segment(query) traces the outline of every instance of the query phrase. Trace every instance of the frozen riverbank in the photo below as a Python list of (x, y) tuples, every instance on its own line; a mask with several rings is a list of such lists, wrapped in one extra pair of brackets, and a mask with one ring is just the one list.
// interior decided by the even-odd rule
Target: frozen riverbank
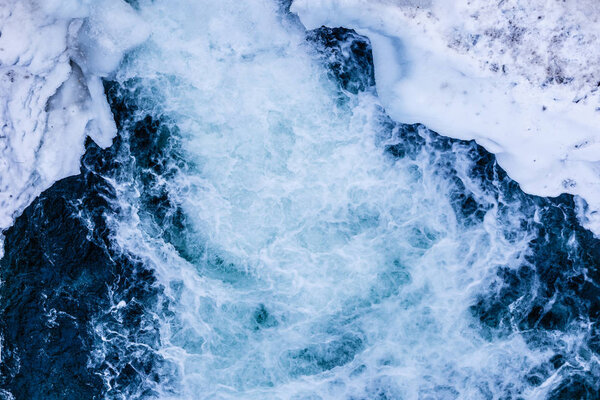
[(593, 2), (529, 2), (503, 1), (491, 4), (480, 1), (462, 1), (450, 3), (438, 1), (294, 0), (292, 9), (308, 29), (324, 26), (352, 28), (372, 41), (378, 94), (388, 113), (397, 121), (407, 123), (420, 122), (443, 134), (462, 139), (474, 139), (496, 155), (499, 163), (526, 192), (543, 196), (555, 196), (564, 192), (579, 195), (588, 202), (583, 222), (597, 234), (600, 230), (600, 165), (600, 105), (598, 93), (600, 56), (597, 44), (600, 33), (598, 4)]
[(116, 133), (116, 127), (105, 97), (100, 79), (118, 66), (123, 53), (144, 40), (148, 34), (148, 30), (129, 5), (121, 0), (81, 1), (38, 1), (3, 0), (0, 5), (0, 117), (2, 128), (0, 135), (0, 231), (10, 226), (15, 216), (46, 188), (59, 179), (78, 173), (80, 158), (84, 151), (84, 142), (87, 135), (102, 147), (108, 146)]

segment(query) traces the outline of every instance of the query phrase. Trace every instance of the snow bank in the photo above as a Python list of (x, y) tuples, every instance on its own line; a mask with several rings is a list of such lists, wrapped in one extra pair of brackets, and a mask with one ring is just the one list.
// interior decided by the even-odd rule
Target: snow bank
[(31, 200), (57, 180), (79, 172), (79, 158), (84, 152), (84, 137), (89, 136), (101, 146), (109, 146), (116, 132), (115, 124), (105, 97), (100, 79), (117, 67), (124, 52), (142, 42), (148, 36), (149, 30), (130, 6), (121, 0), (0, 0), (0, 167), (0, 231), (11, 225), (13, 219)]
[(389, 114), (396, 120), (409, 123), (420, 122), (445, 135), (463, 139), (473, 139), (496, 154), (499, 163), (526, 192), (544, 196), (554, 196), (565, 192), (582, 196), (582, 222), (596, 233), (600, 234), (600, 23), (600, 3), (594, 0), (538, 1), (503, 0), (496, 2), (458, 0), (452, 2), (437, 0), (294, 0), (291, 10), (297, 13), (308, 30), (322, 25), (347, 27), (369, 37), (372, 43), (378, 93)]

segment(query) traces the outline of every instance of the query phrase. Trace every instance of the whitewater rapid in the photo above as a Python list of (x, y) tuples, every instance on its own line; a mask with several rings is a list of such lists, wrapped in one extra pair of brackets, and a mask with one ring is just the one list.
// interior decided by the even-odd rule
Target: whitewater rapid
[[(131, 120), (123, 121), (125, 133), (148, 117), (176, 139), (173, 159), (160, 160), (162, 175), (151, 166), (141, 195), (138, 184), (130, 181), (123, 188), (123, 202), (140, 208), (117, 225), (116, 243), (152, 265), (170, 309), (161, 320), (159, 354), (177, 370), (177, 384), (157, 390), (160, 398), (428, 398), (498, 398), (504, 396), (543, 397), (561, 385), (560, 373), (543, 377), (543, 384), (531, 384), (524, 376), (562, 351), (561, 341), (572, 342), (581, 332), (579, 327), (567, 328), (548, 346), (531, 344), (519, 331), (505, 335), (485, 332), (478, 318), (500, 270), (519, 271), (532, 251), (528, 242), (537, 235), (537, 228), (524, 228), (523, 221), (533, 218), (537, 207), (506, 190), (487, 186), (486, 178), (504, 186), (505, 175), (480, 176), (471, 172), (480, 162), (473, 144), (446, 142), (424, 128), (396, 125), (385, 115), (369, 80), (373, 70), (352, 67), (366, 61), (351, 51), (355, 36), (339, 37), (339, 52), (333, 54), (318, 35), (307, 44), (303, 26), (279, 4), (264, 0), (247, 4), (231, 1), (190, 3), (185, 1), (142, 3), (139, 15), (154, 27), (150, 42), (130, 56), (114, 78), (120, 87), (115, 96), (135, 105)], [(146, 215), (147, 196), (168, 197), (162, 219)], [(334, 81), (336, 61), (342, 64), (341, 86)], [(530, 308), (532, 299), (525, 293), (520, 301)], [(344, 79), (358, 84), (344, 87)]]
[(286, 1), (132, 0), (136, 20), (143, 21), (146, 42), (129, 50), (115, 71), (104, 70), (103, 88), (118, 131), (112, 144), (82, 139), (81, 173), (57, 182), (36, 199), (7, 231), (6, 255), (0, 262), (0, 332), (1, 336), (0, 395), (7, 398), (210, 399), (544, 399), (593, 398), (599, 389), (599, 241), (578, 224), (576, 200), (567, 194), (552, 200), (524, 193), (497, 163), (495, 157), (474, 142), (443, 137), (424, 126), (390, 118), (377, 95), (389, 89), (378, 80), (378, 53), (367, 38), (347, 29), (320, 28), (308, 31)]

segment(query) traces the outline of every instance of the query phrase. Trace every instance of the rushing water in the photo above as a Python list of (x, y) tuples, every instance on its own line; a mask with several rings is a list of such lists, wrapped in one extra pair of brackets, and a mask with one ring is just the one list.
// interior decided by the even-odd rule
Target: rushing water
[(57, 183), (32, 204), (6, 233), (6, 254), (2, 262), (2, 353), (0, 397), (22, 399), (459, 399), (596, 399), (600, 390), (599, 242), (578, 225), (573, 197), (547, 199), (526, 195), (496, 164), (492, 156), (476, 144), (444, 138), (422, 126), (397, 123), (388, 118), (377, 101), (369, 41), (348, 30), (323, 28), (307, 33), (285, 6), (271, 0), (235, 1), (141, 0), (134, 4), (154, 29), (150, 41), (129, 55), (114, 78), (104, 84), (120, 133), (112, 147), (103, 151), (90, 142), (82, 162), (82, 174)]

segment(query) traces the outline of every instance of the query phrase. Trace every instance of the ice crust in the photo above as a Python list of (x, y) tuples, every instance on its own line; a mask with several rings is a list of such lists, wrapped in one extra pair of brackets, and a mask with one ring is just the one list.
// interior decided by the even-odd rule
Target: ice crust
[[(531, 1), (503, 0), (499, 2), (414, 0), (294, 0), (292, 7), (309, 30), (322, 25), (350, 27), (369, 37), (372, 42), (379, 96), (391, 117), (402, 122), (421, 122), (443, 134), (463, 139), (474, 139), (496, 154), (500, 165), (529, 193), (551, 196), (566, 192), (582, 196), (583, 222), (596, 233), (600, 233), (600, 91), (600, 53), (598, 49), (600, 5), (593, 0)], [(36, 196), (58, 179), (77, 173), (85, 137), (89, 136), (101, 146), (108, 147), (116, 130), (100, 81), (118, 66), (124, 52), (145, 40), (150, 30), (131, 7), (122, 0), (0, 0), (0, 176), (0, 230), (10, 226), (14, 217)]]
[(462, 139), (474, 139), (496, 155), (499, 163), (528, 193), (544, 196), (555, 196), (565, 192), (580, 196), (582, 222), (598, 236), (600, 229), (600, 53), (598, 43), (600, 36), (600, 3), (592, 1), (529, 1), (503, 0), (499, 2), (472, 1), (364, 0), (294, 0), (291, 8), (307, 28), (344, 26), (370, 38), (372, 44), (378, 93), (388, 113), (397, 121), (409, 123), (420, 122), (442, 134)]
[(2, 126), (0, 136), (0, 231), (10, 226), (14, 218), (38, 195), (55, 181), (79, 172), (79, 160), (84, 151), (84, 140), (89, 135), (99, 146), (108, 147), (116, 133), (116, 127), (102, 87), (101, 78), (106, 76), (118, 66), (124, 52), (144, 41), (150, 32), (148, 28), (129, 5), (121, 0), (0, 0), (0, 121)]

